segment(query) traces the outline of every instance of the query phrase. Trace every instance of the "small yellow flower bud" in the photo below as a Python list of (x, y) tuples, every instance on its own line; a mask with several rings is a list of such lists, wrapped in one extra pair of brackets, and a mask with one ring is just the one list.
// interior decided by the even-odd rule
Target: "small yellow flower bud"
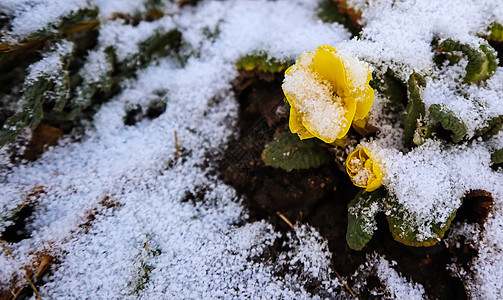
[(375, 190), (381, 186), (382, 182), (383, 174), (377, 162), (372, 158), (368, 149), (363, 148), (359, 148), (351, 153), (348, 157), (346, 161), (346, 170), (349, 175), (351, 180), (353, 184), (359, 187), (365, 188), (365, 191), (370, 192)]

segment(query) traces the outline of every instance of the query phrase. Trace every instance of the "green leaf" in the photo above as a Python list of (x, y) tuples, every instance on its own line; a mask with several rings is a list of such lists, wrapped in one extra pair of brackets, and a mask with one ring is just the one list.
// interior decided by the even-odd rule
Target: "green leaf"
[(6, 121), (0, 133), (0, 147), (2, 147), (6, 144), (12, 142), (19, 133), (26, 127), (29, 122), (29, 116), (27, 112), (22, 112), (9, 117)]
[(379, 72), (374, 72), (372, 75), (372, 79), (370, 82), (370, 86), (380, 94), (389, 100), (384, 104), (383, 111), (385, 113), (393, 113), (400, 112), (404, 110), (404, 105), (407, 101), (407, 88), (405, 84), (396, 77), (392, 71), (389, 68), (386, 73), (382, 74)]
[(254, 54), (248, 55), (243, 57), (237, 61), (236, 65), (238, 69), (242, 69), (248, 71), (254, 70), (256, 68), (263, 72), (269, 72), (273, 73), (278, 72), (282, 72), (292, 64), (295, 62), (291, 61), (280, 61), (273, 58), (269, 58), (267, 54), (262, 52), (259, 52)]
[(346, 238), (349, 247), (354, 250), (361, 250), (372, 238), (376, 224), (375, 217), (377, 213), (381, 211), (382, 204), (382, 200), (384, 197), (384, 192), (383, 187), (372, 192), (364, 192), (362, 189), (348, 205), (348, 224)]
[(86, 62), (80, 70), (79, 75), (82, 78), (80, 86), (76, 86), (77, 93), (77, 97), (76, 101), (72, 102), (72, 108), (74, 109), (80, 107), (87, 107), (91, 105), (93, 97), (99, 93), (104, 95), (111, 94), (118, 82), (118, 78), (113, 77), (116, 67), (116, 59), (115, 48), (111, 46), (103, 48), (91, 53), (95, 55), (93, 55), (91, 60), (90, 54)]
[(467, 83), (478, 83), (487, 79), (493, 75), (497, 67), (497, 58), (496, 51), (487, 43), (483, 44), (478, 48), (474, 48), (473, 46), (456, 41), (448, 38), (439, 45), (438, 50), (440, 52), (448, 54), (448, 58), (453, 62), (459, 61), (459, 53), (463, 55), (468, 59), (468, 63), (465, 69), (467, 73), (464, 80)]
[(424, 221), (426, 228), (429, 228), (428, 233), (430, 237), (424, 239), (424, 232), (420, 231), (418, 225), (417, 216), (414, 214), (407, 211), (401, 206), (398, 205), (391, 210), (391, 214), (387, 216), (390, 231), (394, 239), (399, 242), (408, 246), (419, 247), (421, 246), (426, 247), (432, 246), (439, 242), (443, 237), (456, 215), (456, 210), (453, 211), (446, 222), (434, 222)]
[(467, 132), (467, 126), (459, 118), (455, 116), (453, 112), (448, 109), (443, 105), (437, 104), (432, 104), (429, 109), (430, 115), (441, 124), (444, 129), (452, 131), (453, 133), (451, 136), (452, 140), (456, 143), (461, 141)]
[(499, 149), (493, 152), (491, 156), (491, 161), (496, 164), (500, 164), (503, 163), (503, 148), (501, 149)]
[(491, 35), (483, 37), (490, 41), (499, 42), (503, 42), (503, 25), (499, 24), (500, 23), (493, 22), (489, 27), (488, 29)]
[(165, 31), (160, 29), (155, 31), (153, 35), (138, 44), (139, 52), (124, 62), (124, 64), (128, 70), (124, 70), (127, 74), (134, 73), (138, 69), (144, 68), (157, 59), (168, 56), (172, 51), (176, 50), (181, 46), (182, 36), (181, 32), (176, 29)]
[(53, 40), (57, 40), (61, 38), (73, 39), (87, 34), (86, 31), (92, 30), (96, 31), (100, 24), (96, 19), (98, 14), (98, 10), (95, 6), (90, 8), (85, 8), (70, 12), (67, 16), (63, 16), (53, 23), (46, 24), (44, 28), (31, 33), (26, 39), (15, 44), (0, 43), (0, 48), (5, 48), (9, 51), (0, 51), (0, 71), (5, 67), (8, 69), (13, 67), (13, 65), (19, 66), (25, 60), (33, 60), (32, 53), (43, 48), (43, 46)]
[(318, 9), (318, 18), (322, 21), (326, 23), (333, 23), (335, 22), (343, 25), (347, 30), (351, 32), (352, 36), (357, 37), (360, 31), (358, 28), (357, 29), (347, 14), (339, 12), (338, 4), (331, 0), (325, 0), (320, 2)]
[(55, 35), (58, 37), (62, 37), (66, 35), (74, 33), (83, 29), (94, 29), (99, 25), (99, 21), (96, 20), (99, 12), (97, 7), (92, 7), (90, 8), (85, 8), (70, 12), (68, 15), (62, 17), (55, 22), (47, 24), (44, 28), (36, 31), (29, 35), (30, 36), (26, 39), (30, 41), (39, 40), (51, 37)]
[(262, 154), (262, 159), (266, 166), (271, 166), (277, 168), (281, 168), (288, 171), (295, 169), (305, 169), (318, 167), (330, 163), (330, 153), (325, 147), (321, 146), (321, 142), (315, 139), (304, 140), (300, 140), (298, 136), (287, 131), (275, 135), (277, 136), (267, 145)]
[(426, 81), (423, 76), (417, 73), (411, 74), (407, 83), (407, 87), (408, 95), (409, 100), (403, 117), (404, 135), (404, 141), (406, 145), (410, 145), (411, 141), (413, 140), (414, 134), (417, 128), (420, 124), (419, 123), (423, 118), (425, 114), (425, 106), (421, 98), (421, 94), (422, 90), (426, 87)]
[(426, 125), (422, 126), (418, 126), (414, 132), (413, 136), (412, 141), (413, 144), (418, 146), (424, 144), (427, 140), (431, 138), (436, 126), (433, 126)]
[(476, 131), (475, 135), (479, 137), (481, 137), (485, 140), (487, 140), (493, 136), (499, 133), (503, 127), (503, 115), (502, 115), (495, 117), (487, 121), (487, 126), (484, 127)]
[(46, 59), (55, 58), (60, 61), (60, 65), (55, 66), (54, 70), (47, 70), (45, 62), (43, 61), (33, 64), (33, 68), (37, 70), (37, 77), (25, 80), (23, 99), (24, 103), (20, 111), (7, 119), (0, 134), (0, 147), (2, 147), (7, 143), (13, 141), (16, 136), (27, 126), (33, 129), (37, 127), (44, 118), (44, 105), (51, 104), (53, 111), (58, 112), (62, 111), (70, 97), (70, 85), (68, 71), (68, 60), (71, 55), (72, 43), (65, 41), (58, 45), (55, 50), (45, 55)]

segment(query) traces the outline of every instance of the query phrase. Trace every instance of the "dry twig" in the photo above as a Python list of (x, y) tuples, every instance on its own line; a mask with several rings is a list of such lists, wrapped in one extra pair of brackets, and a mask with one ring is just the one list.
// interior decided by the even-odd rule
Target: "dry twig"
[(278, 211), (275, 213), (286, 223), (293, 229), (294, 229), (294, 225), (282, 214)]
[(181, 149), (179, 144), (178, 135), (177, 131), (174, 131), (175, 147), (175, 155), (176, 159), (179, 159), (181, 156)]

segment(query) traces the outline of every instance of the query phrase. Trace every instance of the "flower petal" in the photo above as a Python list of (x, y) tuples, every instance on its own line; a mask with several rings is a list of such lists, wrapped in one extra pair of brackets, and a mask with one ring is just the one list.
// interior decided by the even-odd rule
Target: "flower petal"
[(372, 169), (371, 167), (372, 172), (375, 176), (375, 178), (370, 182), (368, 184), (366, 191), (370, 192), (373, 191), (378, 188), (382, 185), (382, 181), (383, 175), (381, 170), (377, 163), (374, 161), (372, 161)]
[(382, 179), (378, 178), (376, 178), (368, 184), (365, 190), (365, 191), (370, 192), (375, 190), (381, 186), (382, 184)]
[(374, 160), (368, 159), (364, 161), (364, 168), (369, 170), (372, 171), (372, 167), (373, 161)]
[(358, 151), (353, 151), (353, 152), (349, 154), (346, 160), (346, 169), (347, 173), (351, 176), (355, 176), (357, 174), (355, 170), (352, 168), (350, 163), (353, 159), (358, 153)]
[[(295, 106), (291, 106), (290, 109), (289, 126), (292, 133), (297, 133), (299, 136), (300, 140), (312, 138), (315, 136), (313, 134), (306, 129), (302, 123), (302, 117), (300, 113), (293, 107)], [(287, 99), (288, 101), (288, 96)]]
[(315, 124), (321, 120), (311, 120), (309, 117), (305, 116), (302, 119), (302, 125), (314, 136), (320, 139), (326, 143), (333, 143), (335, 140), (343, 138), (349, 130), (351, 126), (351, 122), (354, 116), (356, 109), (356, 104), (352, 100), (348, 106), (345, 106), (346, 110), (345, 115), (338, 121), (339, 125), (339, 131), (332, 131), (333, 134), (324, 134), (319, 132), (316, 128)]
[(356, 110), (356, 105), (355, 101), (351, 98), (346, 98), (345, 100), (344, 98), (346, 112), (344, 116), (344, 120), (342, 120), (341, 125), (342, 128), (339, 133), (336, 139), (340, 139), (344, 137), (350, 129), (352, 120), (353, 120)]
[(355, 115), (354, 119), (356, 120), (360, 120), (365, 118), (369, 112), (371, 108), (374, 98), (374, 91), (370, 86), (366, 86), (364, 91), (360, 97), (360, 101), (357, 102), (357, 106)]
[(378, 165), (378, 164), (374, 162), (372, 167), (372, 171), (376, 176), (380, 181), (383, 177), (383, 174), (381, 169)]
[(358, 151), (359, 156), (360, 160), (363, 160), (364, 161), (369, 159), (370, 157), (370, 152), (365, 148), (360, 148)]
[(346, 72), (342, 62), (339, 57), (335, 56), (334, 52), (322, 46), (323, 47), (318, 47), (317, 51), (314, 56), (312, 66), (316, 73), (322, 78), (326, 80), (331, 83), (336, 93), (341, 97), (347, 94), (349, 90), (346, 77)]
[[(287, 68), (284, 74), (288, 76), (294, 75), (291, 73), (293, 72), (292, 69), (295, 65), (295, 64)], [(300, 62), (300, 57), (299, 60)]]

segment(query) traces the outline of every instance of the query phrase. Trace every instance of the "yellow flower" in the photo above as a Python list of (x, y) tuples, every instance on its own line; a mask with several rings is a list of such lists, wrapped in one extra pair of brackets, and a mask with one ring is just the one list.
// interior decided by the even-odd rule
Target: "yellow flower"
[(363, 148), (359, 148), (351, 153), (348, 157), (346, 161), (346, 170), (349, 175), (351, 180), (353, 184), (359, 187), (365, 188), (365, 191), (370, 192), (375, 190), (381, 186), (382, 182), (383, 174), (377, 162), (372, 158), (368, 149)]
[(297, 133), (301, 139), (317, 137), (327, 143), (331, 143), (345, 136), (354, 120), (363, 120), (370, 110), (374, 97), (374, 90), (370, 87), (371, 73), (366, 65), (357, 59), (343, 54), (331, 46), (323, 45), (317, 48), (315, 52), (304, 52), (296, 63), (285, 71), (285, 77), (282, 87), (287, 100), (290, 105), (290, 114), (289, 125), (292, 133)]

